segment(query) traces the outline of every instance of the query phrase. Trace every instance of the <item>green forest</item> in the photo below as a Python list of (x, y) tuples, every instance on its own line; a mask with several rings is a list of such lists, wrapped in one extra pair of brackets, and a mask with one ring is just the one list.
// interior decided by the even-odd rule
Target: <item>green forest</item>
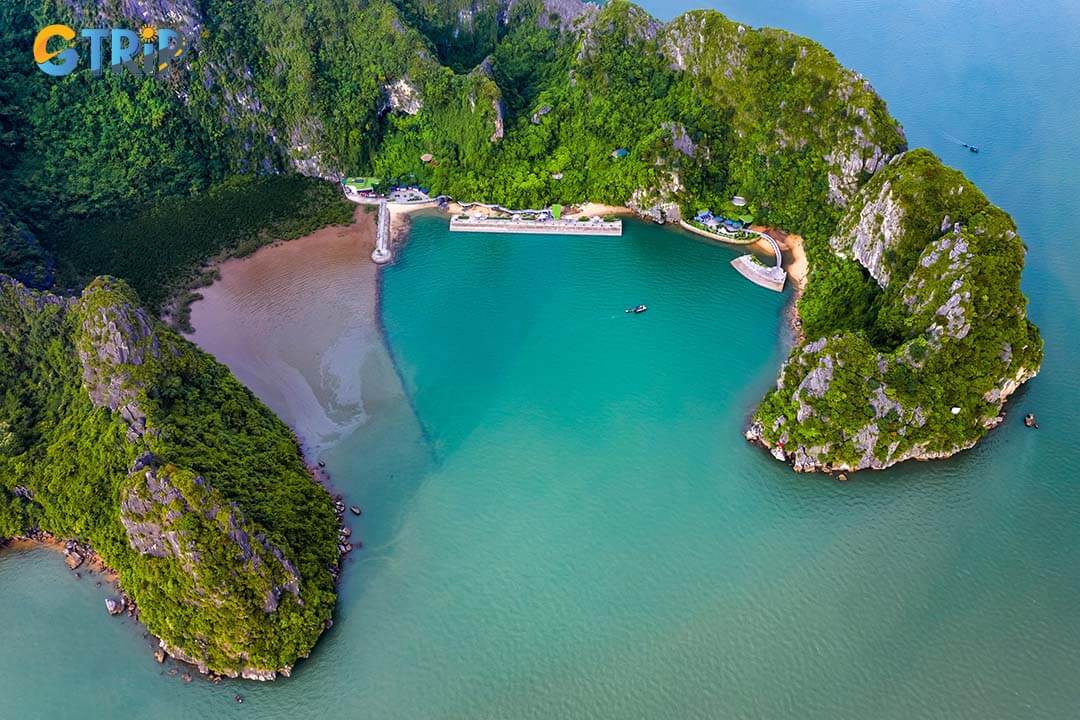
[[(287, 667), (309, 652), (333, 610), (337, 536), (330, 498), (307, 474), (292, 433), (222, 367), (157, 320), (165, 313), (181, 329), (194, 291), (214, 278), (207, 262), (351, 220), (352, 211), (335, 180), (362, 175), (422, 185), (437, 194), (520, 207), (591, 201), (631, 206), (644, 216), (667, 222), (705, 206), (722, 212), (740, 194), (756, 222), (803, 235), (812, 270), (799, 310), (805, 334), (754, 418), (762, 444), (787, 447), (805, 469), (884, 465), (903, 457), (954, 451), (975, 442), (994, 422), (1002, 394), (1037, 371), (1043, 348), (1018, 285), (1025, 250), (1011, 220), (964, 178), (925, 151), (909, 151), (902, 131), (870, 84), (814, 41), (774, 29), (752, 29), (712, 11), (692, 11), (664, 25), (625, 0), (596, 5), (538, 0), (201, 0), (142, 18), (124, 17), (125, 3), (84, 0), (12, 0), (0, 4), (0, 276), (0, 315), (0, 537), (39, 529), (90, 542), (117, 571), (149, 629), (178, 651), (219, 672)], [(185, 59), (154, 78), (77, 71), (61, 79), (45, 75), (31, 63), (34, 33), (48, 22), (81, 26), (81, 18), (131, 27), (154, 21), (192, 34)], [(863, 209), (898, 207), (899, 227), (870, 233), (882, 249), (880, 267), (857, 255)], [(164, 555), (148, 551), (155, 533), (176, 530), (188, 544)], [(137, 353), (120, 360), (99, 318), (114, 322)]]
[[(1042, 363), (1043, 343), (1037, 328), (1027, 319), (1027, 301), (1019, 287), (1026, 249), (1011, 218), (994, 205), (962, 174), (945, 166), (928, 150), (913, 150), (877, 174), (861, 191), (859, 200), (843, 218), (826, 251), (814, 258), (812, 278), (797, 308), (807, 337), (816, 341), (795, 349), (783, 370), (777, 388), (767, 395), (754, 417), (767, 444), (803, 448), (809, 467), (882, 467), (906, 456), (946, 456), (972, 445), (997, 423), (1005, 387), (1032, 377)], [(869, 206), (879, 221), (902, 212), (903, 223), (893, 232), (876, 279), (855, 259), (853, 245)]]
[[(107, 564), (119, 572), (123, 588), (136, 601), (145, 626), (173, 647), (218, 672), (237, 672), (246, 667), (276, 671), (308, 653), (330, 616), (336, 598), (330, 570), (337, 566), (337, 519), (328, 493), (312, 480), (292, 433), (221, 365), (145, 313), (136, 294), (120, 281), (99, 278), (72, 304), (26, 289), (9, 279), (0, 287), (0, 533), (17, 536), (32, 523), (56, 535), (88, 541)], [(295, 581), (298, 593), (280, 593), (274, 613), (265, 612), (267, 597)], [(159, 540), (175, 532), (175, 549), (162, 552)], [(158, 549), (139, 552), (134, 545), (158, 537)]]

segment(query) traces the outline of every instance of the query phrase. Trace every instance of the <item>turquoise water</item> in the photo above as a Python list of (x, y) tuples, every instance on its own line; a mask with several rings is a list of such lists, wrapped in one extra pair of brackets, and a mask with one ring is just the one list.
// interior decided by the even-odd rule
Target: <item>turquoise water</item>
[[(104, 616), (101, 591), (68, 575), (58, 557), (44, 552), (0, 554), (0, 718), (228, 717), (457, 718), (1070, 718), (1080, 709), (1080, 489), (1075, 481), (1077, 322), (1080, 280), (1072, 247), (1080, 229), (1080, 140), (1077, 136), (1080, 11), (1066, 2), (1025, 8), (1002, 2), (798, 2), (763, 4), (745, 0), (722, 8), (746, 22), (784, 26), (817, 38), (874, 81), (916, 145), (927, 145), (967, 173), (1016, 218), (1031, 251), (1024, 285), (1048, 346), (1043, 372), (1012, 405), (1037, 410), (1043, 430), (1031, 432), (1010, 421), (974, 450), (947, 462), (906, 466), (844, 484), (795, 475), (740, 440), (744, 419), (783, 359), (783, 297), (752, 287), (727, 267), (733, 253), (660, 228), (632, 222), (622, 240), (450, 235), (438, 217), (418, 217), (402, 259), (383, 274), (383, 323), (407, 394), (384, 398), (364, 426), (326, 455), (337, 485), (366, 510), (354, 527), (367, 547), (349, 563), (335, 626), (291, 679), (270, 685), (183, 683), (152, 662), (136, 625)], [(943, 131), (983, 146), (977, 157), (948, 142)], [(623, 306), (649, 303), (645, 316), (625, 316)], [(652, 11), (668, 17), (679, 8), (666, 2)]]

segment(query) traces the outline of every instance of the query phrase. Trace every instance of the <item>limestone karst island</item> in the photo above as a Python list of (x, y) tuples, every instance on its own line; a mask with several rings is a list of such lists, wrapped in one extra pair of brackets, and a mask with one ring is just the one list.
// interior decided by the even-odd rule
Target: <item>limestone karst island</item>
[[(1080, 705), (1077, 606), (1080, 492), (1072, 482), (1078, 273), (1071, 241), (1080, 229), (1080, 144), (1068, 120), (1080, 114), (1079, 55), (1064, 53), (1080, 22), (1062, 3), (1031, 11), (994, 0), (947, 8), (919, 0), (894, 10), (846, 0), (818, 4), (548, 0), (14, 0), (0, 4), (0, 641), (0, 717), (755, 718), (1070, 717)], [(1039, 42), (1000, 44), (1001, 27)]]

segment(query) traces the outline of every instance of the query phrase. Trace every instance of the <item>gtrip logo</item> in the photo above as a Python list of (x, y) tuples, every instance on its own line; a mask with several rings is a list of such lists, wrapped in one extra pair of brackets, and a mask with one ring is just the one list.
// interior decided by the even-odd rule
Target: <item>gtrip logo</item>
[[(142, 27), (138, 32), (122, 28), (85, 28), (76, 36), (76, 31), (67, 25), (55, 24), (42, 28), (36, 35), (33, 47), (34, 60), (40, 70), (50, 76), (61, 77), (71, 73), (79, 66), (80, 56), (79, 48), (66, 45), (76, 43), (88, 46), (91, 73), (101, 75), (104, 69), (103, 58), (107, 43), (109, 54), (108, 68), (115, 73), (127, 72), (136, 76), (154, 76), (178, 61), (187, 50), (188, 43), (182, 34), (171, 28)], [(60, 45), (59, 49), (50, 50), (50, 40), (53, 46)]]

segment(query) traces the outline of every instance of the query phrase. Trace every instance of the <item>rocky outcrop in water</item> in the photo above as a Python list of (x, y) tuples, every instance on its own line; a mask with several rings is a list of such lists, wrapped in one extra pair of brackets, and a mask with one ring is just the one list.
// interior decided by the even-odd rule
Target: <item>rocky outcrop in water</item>
[[(31, 291), (12, 279), (0, 277), (0, 377), (7, 391), (27, 401), (17, 414), (0, 413), (0, 430), (14, 426), (20, 434), (0, 452), (0, 500), (28, 505), (55, 536), (77, 531), (117, 573), (125, 595), (110, 612), (135, 614), (175, 657), (222, 675), (270, 679), (306, 656), (329, 621), (334, 599), (333, 581), (338, 571), (338, 520), (329, 496), (307, 471), (292, 433), (221, 367), (148, 314), (125, 283), (109, 277), (98, 278), (76, 299)], [(69, 544), (68, 563), (77, 568), (87, 557), (85, 544)], [(6, 486), (11, 479), (20, 491), (9, 500)]]
[(781, 370), (775, 390), (766, 397), (746, 434), (801, 471), (881, 469), (906, 460), (944, 458), (970, 447), (1001, 421), (1003, 404), (1020, 385), (1034, 377), (1042, 361), (1042, 340), (1026, 316), (1026, 301), (1019, 287), (1025, 249), (1010, 218), (986, 199), (960, 172), (946, 168), (928, 151), (913, 151), (898, 159), (867, 184), (853, 202), (828, 245), (834, 255), (818, 267), (800, 307), (805, 325), (822, 335), (796, 347)]

